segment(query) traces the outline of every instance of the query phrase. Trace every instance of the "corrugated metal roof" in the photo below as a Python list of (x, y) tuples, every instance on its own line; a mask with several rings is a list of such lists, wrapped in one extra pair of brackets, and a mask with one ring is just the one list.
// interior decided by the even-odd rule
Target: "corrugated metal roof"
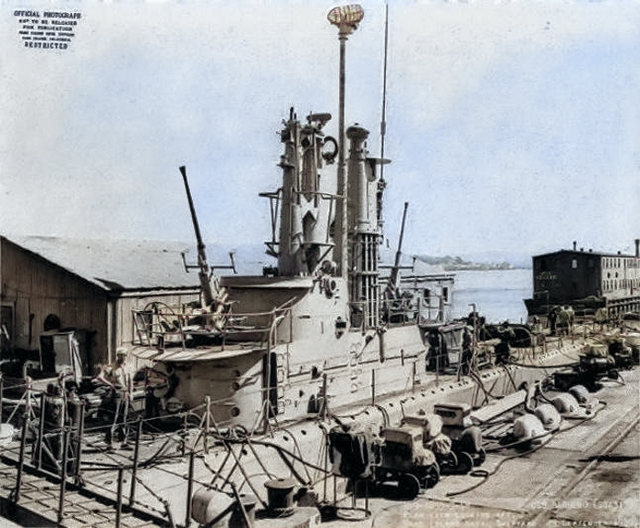
[(188, 243), (165, 241), (150, 241), (79, 239), (37, 236), (19, 237), (15, 236), (7, 239), (107, 291), (186, 288), (199, 288), (198, 276), (195, 270), (190, 273), (186, 272), (182, 261), (181, 252), (187, 252), (187, 261), (195, 263), (197, 256)]

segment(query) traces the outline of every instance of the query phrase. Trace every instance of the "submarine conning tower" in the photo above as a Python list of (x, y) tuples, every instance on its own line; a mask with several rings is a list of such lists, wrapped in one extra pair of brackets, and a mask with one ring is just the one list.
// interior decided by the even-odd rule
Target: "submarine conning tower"
[[(351, 315), (351, 326), (370, 328), (378, 327), (380, 316), (380, 303), (378, 257), (381, 234), (379, 195), (382, 187), (375, 166), (383, 161), (368, 157), (366, 145), (369, 131), (356, 124), (346, 130), (349, 153), (346, 163), (347, 197), (342, 201), (338, 187), (337, 167), (338, 143), (333, 137), (324, 134), (323, 127), (331, 118), (330, 114), (309, 114), (306, 123), (301, 123), (292, 108), (289, 117), (284, 122), (280, 134), (284, 149), (279, 165), (282, 170), (282, 187), (274, 192), (261, 194), (271, 199), (272, 240), (266, 243), (268, 253), (278, 259), (277, 274), (281, 276), (311, 276), (320, 272), (326, 275), (335, 275), (338, 268), (334, 259), (334, 248), (347, 238), (348, 269), (339, 271), (348, 286)], [(342, 227), (336, 220), (346, 205), (346, 237), (337, 230)]]
[(300, 123), (292, 107), (288, 120), (284, 121), (280, 134), (284, 149), (279, 165), (282, 170), (282, 187), (275, 192), (261, 194), (271, 199), (272, 240), (266, 243), (268, 254), (278, 259), (277, 274), (281, 276), (312, 276), (324, 261), (332, 262), (334, 243), (330, 232), (336, 206), (336, 180), (335, 161), (338, 147), (335, 139), (325, 135), (322, 129), (331, 118), (331, 114), (325, 113), (307, 115), (307, 124)]

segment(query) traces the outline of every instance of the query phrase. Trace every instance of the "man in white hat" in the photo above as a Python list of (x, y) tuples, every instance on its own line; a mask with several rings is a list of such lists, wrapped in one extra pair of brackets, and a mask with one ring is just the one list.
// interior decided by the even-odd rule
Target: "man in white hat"
[(116, 434), (123, 447), (126, 446), (126, 423), (133, 392), (133, 380), (126, 361), (127, 357), (127, 348), (121, 347), (116, 350), (116, 362), (112, 365), (103, 367), (97, 379), (109, 386), (113, 390), (112, 395), (115, 409), (113, 422), (111, 428), (107, 431), (106, 440), (110, 447), (114, 448), (113, 440)]

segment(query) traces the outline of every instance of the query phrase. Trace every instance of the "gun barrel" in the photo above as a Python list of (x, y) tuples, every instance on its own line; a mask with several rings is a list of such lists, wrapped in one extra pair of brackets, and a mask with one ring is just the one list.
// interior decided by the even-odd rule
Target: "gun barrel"
[(392, 269), (390, 278), (389, 283), (390, 287), (395, 288), (397, 284), (398, 275), (400, 267), (400, 261), (402, 253), (402, 245), (405, 227), (406, 215), (407, 214), (408, 202), (405, 201), (400, 234), (399, 238), (398, 247), (395, 257), (394, 265)]
[(198, 264), (200, 268), (199, 277), (204, 297), (204, 301), (207, 306), (213, 302), (213, 294), (209, 276), (210, 270), (207, 262), (206, 253), (206, 247), (202, 239), (199, 225), (187, 177), (185, 166), (180, 166), (179, 170), (183, 178), (196, 237), (197, 242)]

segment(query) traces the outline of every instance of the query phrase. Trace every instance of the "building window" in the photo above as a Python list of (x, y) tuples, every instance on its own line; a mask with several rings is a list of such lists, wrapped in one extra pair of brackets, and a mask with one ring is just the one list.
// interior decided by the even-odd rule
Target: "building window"
[(578, 267), (578, 263), (577, 259), (572, 259), (572, 264), (571, 262), (572, 269), (577, 269)]

